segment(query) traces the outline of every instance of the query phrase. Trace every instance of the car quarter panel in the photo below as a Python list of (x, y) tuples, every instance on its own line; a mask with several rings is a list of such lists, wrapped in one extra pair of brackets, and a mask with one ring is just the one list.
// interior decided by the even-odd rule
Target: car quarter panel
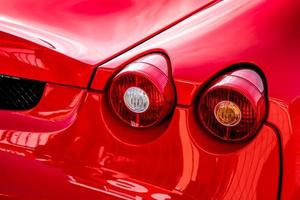
[(64, 1), (56, 0), (41, 1), (29, 0), (25, 1), (11, 0), (1, 0), (0, 15), (0, 29), (6, 32), (26, 39), (47, 47), (53, 50), (88, 64), (93, 65), (111, 58), (127, 49), (132, 47), (150, 37), (178, 22), (217, 0), (166, 0), (158, 1), (146, 0), (142, 1), (138, 0), (68, 0)]
[[(84, 197), (94, 199), (98, 198), (109, 199), (195, 199), (246, 199), (250, 197), (261, 199), (275, 199), (277, 195), (279, 171), (279, 152), (277, 136), (273, 128), (267, 125), (263, 126), (258, 136), (250, 142), (243, 144), (228, 144), (220, 142), (209, 136), (200, 128), (194, 116), (194, 108), (177, 107), (174, 111), (172, 118), (153, 130), (136, 130), (122, 123), (117, 117), (113, 115), (107, 103), (105, 93), (87, 92), (80, 89), (75, 89), (65, 97), (67, 110), (60, 108), (55, 113), (51, 106), (47, 107), (42, 100), (37, 108), (31, 111), (37, 116), (30, 121), (32, 130), (22, 129), (11, 123), (9, 128), (1, 124), (0, 157), (3, 162), (0, 166), (1, 175), (0, 184), (0, 193), (13, 198), (34, 199), (52, 198), (57, 199), (64, 199), (69, 198), (80, 199)], [(48, 129), (46, 127), (34, 128), (39, 125), (35, 118), (47, 118), (54, 123)], [(70, 88), (48, 84), (53, 92)], [(7, 117), (13, 117), (16, 113), (4, 112), (0, 116)], [(71, 96), (77, 97), (72, 101), (68, 100)], [(43, 100), (48, 101), (47, 94)]]
[[(96, 73), (90, 89), (98, 91), (88, 93), (78, 115), (72, 125), (63, 131), (59, 132), (41, 148), (42, 155), (50, 155), (48, 159), (50, 164), (66, 170), (65, 174), (72, 174), (85, 182), (80, 185), (91, 185), (103, 178), (104, 170), (111, 169), (121, 173), (113, 176), (147, 183), (175, 198), (182, 193), (190, 198), (207, 198), (212, 197), (228, 199), (246, 197), (250, 194), (263, 199), (276, 198), (279, 179), (282, 175), (282, 199), (297, 199), (300, 190), (299, 173), (299, 107), (299, 42), (299, 1), (228, 0), (209, 7), (121, 55), (103, 64), (94, 58), (79, 56), (82, 61), (101, 64)], [(249, 143), (237, 145), (223, 144), (208, 137), (198, 125), (193, 112), (193, 107), (197, 101), (197, 96), (207, 81), (223, 70), (237, 63), (252, 63), (260, 69), (266, 78), (269, 98), (269, 107), (268, 124), (264, 125), (255, 138)], [(121, 124), (113, 115), (105, 101), (105, 92), (112, 76), (129, 62), (150, 52), (162, 52), (169, 56), (178, 97), (177, 101), (178, 105), (174, 111), (172, 119), (156, 129), (155, 134), (145, 136)], [(280, 151), (277, 139), (280, 139), (283, 152), (283, 175), (279, 173), (280, 162), (279, 157)], [(10, 145), (1, 149), (7, 152), (13, 152)], [(76, 169), (69, 169), (74, 163), (80, 167)], [(252, 179), (246, 178), (252, 173)], [(93, 183), (86, 184), (87, 179)], [(90, 115), (97, 116), (90, 119)], [(103, 169), (95, 172), (94, 169)], [(255, 168), (260, 171), (253, 172)], [(254, 168), (248, 167), (254, 164)]]
[(223, 1), (195, 15), (113, 60), (100, 66), (95, 76), (92, 89), (105, 90), (111, 76), (116, 71), (124, 66), (128, 60), (153, 51), (164, 52), (169, 56), (178, 97), (177, 102), (182, 105), (192, 105), (197, 101), (197, 97), (202, 88), (205, 87), (205, 83), (221, 71), (237, 63), (248, 63), (256, 65), (266, 77), (270, 109), (267, 120), (278, 128), (282, 142), (283, 154), (282, 199), (298, 199), (300, 190), (299, 173), (299, 102), (300, 91), (299, 82), (300, 69), (299, 71), (300, 31), (299, 27), (300, 21), (299, 13), (300, 3), (295, 1), (240, 0), (242, 1)]

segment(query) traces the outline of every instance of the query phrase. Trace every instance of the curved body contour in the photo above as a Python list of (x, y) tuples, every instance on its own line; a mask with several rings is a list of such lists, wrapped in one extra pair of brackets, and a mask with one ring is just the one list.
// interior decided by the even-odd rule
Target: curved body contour
[[(300, 5), (297, 1), (263, 0), (193, 1), (116, 1), (67, 1), (58, 3), (54, 0), (46, 2), (27, 1), (23, 2), (2, 0), (0, 10), (0, 74), (46, 82), (45, 91), (38, 105), (31, 109), (23, 111), (0, 110), (0, 198), (13, 199), (203, 199), (298, 199), (300, 195), (299, 168), (299, 115), (300, 111), (299, 62), (300, 41), (299, 12)], [(212, 137), (200, 126), (195, 112), (201, 92), (209, 80), (228, 68), (241, 63), (251, 63), (259, 69), (267, 80), (268, 117), (255, 136), (247, 142), (225, 143)], [(124, 123), (113, 113), (107, 100), (107, 93), (110, 80), (127, 64), (152, 52), (167, 55), (176, 93), (176, 105), (170, 116), (159, 125), (146, 129), (133, 128)]]

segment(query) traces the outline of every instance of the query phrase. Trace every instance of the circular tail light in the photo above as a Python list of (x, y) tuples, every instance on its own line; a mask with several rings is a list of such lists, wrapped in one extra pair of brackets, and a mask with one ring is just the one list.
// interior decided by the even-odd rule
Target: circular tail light
[(119, 118), (126, 123), (133, 127), (149, 127), (159, 123), (170, 113), (175, 103), (174, 90), (172, 83), (168, 75), (168, 63), (165, 57), (159, 54), (152, 54), (144, 57), (128, 65), (119, 73), (113, 78), (109, 88), (109, 101), (112, 108)]
[(241, 69), (225, 75), (218, 78), (210, 84), (207, 90), (201, 96), (197, 111), (202, 125), (213, 135), (225, 141), (240, 141), (248, 139), (255, 135), (258, 129), (264, 121), (266, 114), (266, 99), (263, 81), (257, 72), (249, 69)]

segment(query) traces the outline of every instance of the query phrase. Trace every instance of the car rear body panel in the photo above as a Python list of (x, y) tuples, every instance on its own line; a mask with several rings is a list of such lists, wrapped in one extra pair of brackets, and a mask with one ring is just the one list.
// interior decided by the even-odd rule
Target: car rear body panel
[[(277, 194), (279, 171), (279, 153), (277, 136), (273, 128), (266, 125), (262, 128), (257, 137), (247, 144), (225, 144), (208, 135), (200, 128), (194, 116), (193, 107), (188, 108), (178, 107), (174, 110), (173, 117), (165, 124), (160, 125), (153, 130), (136, 130), (125, 125), (111, 112), (106, 100), (106, 95), (102, 93), (89, 92), (79, 89), (70, 90), (65, 86), (48, 85), (48, 91), (38, 106), (29, 113), (2, 112), (1, 116), (7, 118), (6, 125), (1, 132), (0, 148), (2, 164), (0, 166), (1, 175), (0, 184), (0, 192), (14, 198), (27, 199), (81, 199), (85, 196), (91, 199), (108, 199), (112, 198), (129, 199), (169, 199), (164, 196), (173, 199), (234, 199), (252, 197), (260, 199), (275, 199)], [(36, 116), (27, 122), (26, 128), (12, 123), (14, 118)], [(47, 102), (52, 99), (56, 92), (65, 92), (64, 103), (59, 100), (53, 101), (53, 105), (47, 106)], [(45, 126), (41, 126), (40, 120), (45, 120)], [(61, 105), (55, 110), (55, 104)], [(68, 108), (63, 111), (62, 107)]]
[[(53, 83), (47, 85), (55, 95), (48, 99), (46, 92), (39, 105), (31, 111), (19, 113), (6, 111), (1, 111), (2, 125), (1, 148), (3, 160), (10, 156), (18, 158), (23, 157), (30, 167), (33, 160), (44, 169), (58, 170), (64, 178), (50, 180), (44, 187), (40, 184), (44, 178), (29, 179), (30, 175), (23, 171), (18, 174), (8, 161), (1, 170), (5, 172), (6, 178), (1, 180), (0, 192), (16, 198), (38, 199), (49, 195), (56, 198), (79, 197), (86, 195), (92, 198), (115, 198), (115, 194), (147, 199), (153, 194), (161, 193), (160, 199), (170, 196), (174, 199), (247, 199), (251, 197), (258, 199), (275, 199), (282, 192), (282, 199), (298, 199), (300, 193), (299, 164), (299, 99), (300, 95), (299, 80), (299, 49), (300, 45), (299, 28), (299, 3), (295, 1), (267, 0), (228, 0), (212, 5), (177, 24), (160, 33), (163, 28), (150, 31), (144, 35), (138, 29), (133, 33), (129, 32), (133, 27), (124, 27), (121, 22), (112, 33), (113, 26), (108, 29), (109, 34), (102, 37), (93, 35), (91, 31), (96, 29), (92, 20), (93, 29), (87, 29), (82, 21), (77, 28), (72, 20), (73, 10), (61, 23), (67, 25), (65, 29), (54, 20), (55, 27), (46, 24), (65, 10), (50, 10), (47, 19), (36, 20), (31, 13), (13, 13), (12, 18), (22, 21), (23, 25), (29, 22), (30, 30), (37, 25), (48, 32), (41, 40), (19, 32), (25, 28), (11, 29), (14, 20), (2, 19), (1, 26), (7, 32), (39, 44), (37, 48), (49, 50), (57, 62), (65, 67), (64, 74), (59, 75), (60, 67), (54, 65), (42, 73), (36, 71), (31, 77), (22, 64), (11, 65), (15, 68), (9, 72), (9, 61), (3, 69), (6, 74), (42, 80)], [(200, 94), (207, 82), (220, 73), (238, 65), (248, 63), (261, 70), (261, 75), (266, 78), (269, 106), (267, 122), (251, 141), (237, 144), (223, 143), (209, 136), (200, 126), (194, 111)], [(112, 77), (128, 63), (150, 52), (160, 52), (166, 54), (170, 60), (177, 97), (177, 104), (171, 116), (159, 126), (149, 129), (139, 130), (130, 128), (124, 124), (114, 115), (107, 102), (107, 88)], [(84, 15), (83, 19), (90, 19), (98, 13), (84, 11), (84, 3), (82, 8), (75, 8), (76, 17)], [(12, 119), (26, 119), (22, 129), (14, 124)], [(60, 196), (60, 184), (54, 185), (57, 180), (63, 183), (66, 196)], [(108, 40), (121, 30), (126, 31), (116, 40)], [(170, 11), (169, 15), (174, 15), (175, 4), (170, 3)], [(38, 185), (42, 193), (35, 193), (33, 188)], [(129, 15), (122, 20), (129, 20), (134, 12), (129, 10)], [(132, 40), (131, 34), (140, 36), (136, 41)], [(14, 183), (20, 183), (18, 189), (13, 188)], [(20, 145), (17, 140), (12, 138), (22, 137)], [(152, 9), (160, 7), (155, 1)], [(38, 3), (41, 7), (45, 9), (45, 3)], [(15, 1), (3, 8), (8, 9)], [(98, 67), (94, 77), (91, 73)], [(61, 99), (59, 93), (67, 94)], [(88, 87), (88, 82), (92, 83), (86, 90), (81, 87)], [(37, 125), (44, 120), (44, 126)], [(126, 43), (118, 43), (122, 38)], [(25, 177), (19, 180), (20, 173)], [(68, 1), (64, 6), (70, 8)], [(79, 47), (72, 43), (78, 41)], [(49, 71), (56, 73), (48, 76)], [(62, 37), (53, 36), (52, 32)], [(69, 39), (64, 43), (61, 39)], [(114, 191), (112, 196), (108, 191)], [(126, 50), (122, 55), (116, 56)], [(46, 139), (33, 139), (41, 137)], [(70, 86), (58, 86), (62, 84)]]

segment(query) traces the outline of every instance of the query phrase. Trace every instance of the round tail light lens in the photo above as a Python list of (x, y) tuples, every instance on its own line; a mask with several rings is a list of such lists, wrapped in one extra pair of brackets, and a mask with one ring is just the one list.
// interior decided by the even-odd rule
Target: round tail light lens
[[(174, 90), (172, 83), (170, 80), (166, 70), (167, 64), (167, 60), (161, 55), (154, 56), (150, 56), (146, 59), (139, 60), (128, 65), (118, 74), (113, 79), (109, 88), (109, 101), (112, 108), (119, 118), (126, 123), (133, 127), (149, 127), (159, 123), (170, 113), (175, 103)], [(155, 66), (151, 64), (151, 59), (156, 65), (160, 66)]]
[(248, 69), (241, 69), (225, 75), (218, 78), (210, 84), (208, 88), (200, 98), (200, 102), (197, 110), (202, 125), (213, 135), (225, 141), (240, 141), (248, 139), (255, 135), (258, 129), (264, 121), (266, 114), (266, 100), (263, 82), (259, 74), (252, 70)]

